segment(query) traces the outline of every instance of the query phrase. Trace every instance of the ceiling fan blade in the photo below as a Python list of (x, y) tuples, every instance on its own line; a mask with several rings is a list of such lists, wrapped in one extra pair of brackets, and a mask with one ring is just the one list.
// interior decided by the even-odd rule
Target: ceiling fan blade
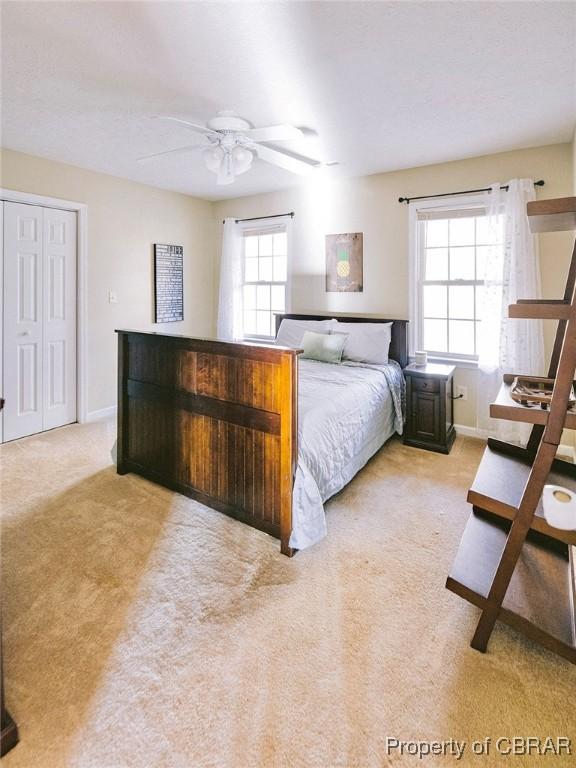
[(138, 158), (138, 161), (144, 161), (158, 157), (171, 154), (180, 154), (189, 152), (198, 149), (203, 148), (207, 145), (201, 144), (197, 144), (195, 145), (189, 145), (182, 147), (159, 152)]
[(258, 142), (277, 141), (287, 141), (302, 138), (304, 134), (299, 128), (289, 125), (277, 125), (266, 127), (249, 129), (242, 132), (252, 141)]
[(299, 159), (280, 150), (262, 146), (258, 144), (253, 148), (260, 159), (294, 173), (305, 175), (313, 172), (315, 168), (321, 166), (321, 162), (310, 159)]
[(197, 132), (207, 134), (222, 135), (217, 132), (205, 126), (202, 126), (179, 118), (168, 116), (163, 116), (161, 115), (156, 117), (158, 119), (165, 120), (175, 122), (183, 125)]

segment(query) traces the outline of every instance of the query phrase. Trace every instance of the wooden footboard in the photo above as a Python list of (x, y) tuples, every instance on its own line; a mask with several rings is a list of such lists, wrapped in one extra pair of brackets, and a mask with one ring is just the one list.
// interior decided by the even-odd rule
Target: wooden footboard
[(118, 473), (135, 472), (182, 493), (280, 539), (282, 553), (293, 555), (289, 542), (292, 525), (292, 488), (297, 455), (297, 350), (118, 330)]

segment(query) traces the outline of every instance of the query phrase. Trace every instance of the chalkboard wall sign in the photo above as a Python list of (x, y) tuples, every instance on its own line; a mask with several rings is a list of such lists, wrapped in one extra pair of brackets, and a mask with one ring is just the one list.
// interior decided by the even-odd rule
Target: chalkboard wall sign
[(154, 244), (155, 281), (155, 323), (177, 322), (184, 320), (183, 305), (183, 247), (174, 245)]

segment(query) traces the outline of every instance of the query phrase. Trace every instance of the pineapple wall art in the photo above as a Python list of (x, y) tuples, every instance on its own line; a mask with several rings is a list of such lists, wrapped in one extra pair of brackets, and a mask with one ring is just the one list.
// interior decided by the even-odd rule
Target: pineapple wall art
[(346, 233), (344, 234), (334, 234), (326, 235), (326, 292), (363, 292), (363, 233)]

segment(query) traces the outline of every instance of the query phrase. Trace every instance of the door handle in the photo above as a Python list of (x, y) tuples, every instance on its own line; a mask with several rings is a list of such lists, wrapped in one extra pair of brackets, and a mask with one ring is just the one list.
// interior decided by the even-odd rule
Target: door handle
[(24, 331), (17, 334), (20, 336), (28, 336), (30, 335), (30, 331)]

